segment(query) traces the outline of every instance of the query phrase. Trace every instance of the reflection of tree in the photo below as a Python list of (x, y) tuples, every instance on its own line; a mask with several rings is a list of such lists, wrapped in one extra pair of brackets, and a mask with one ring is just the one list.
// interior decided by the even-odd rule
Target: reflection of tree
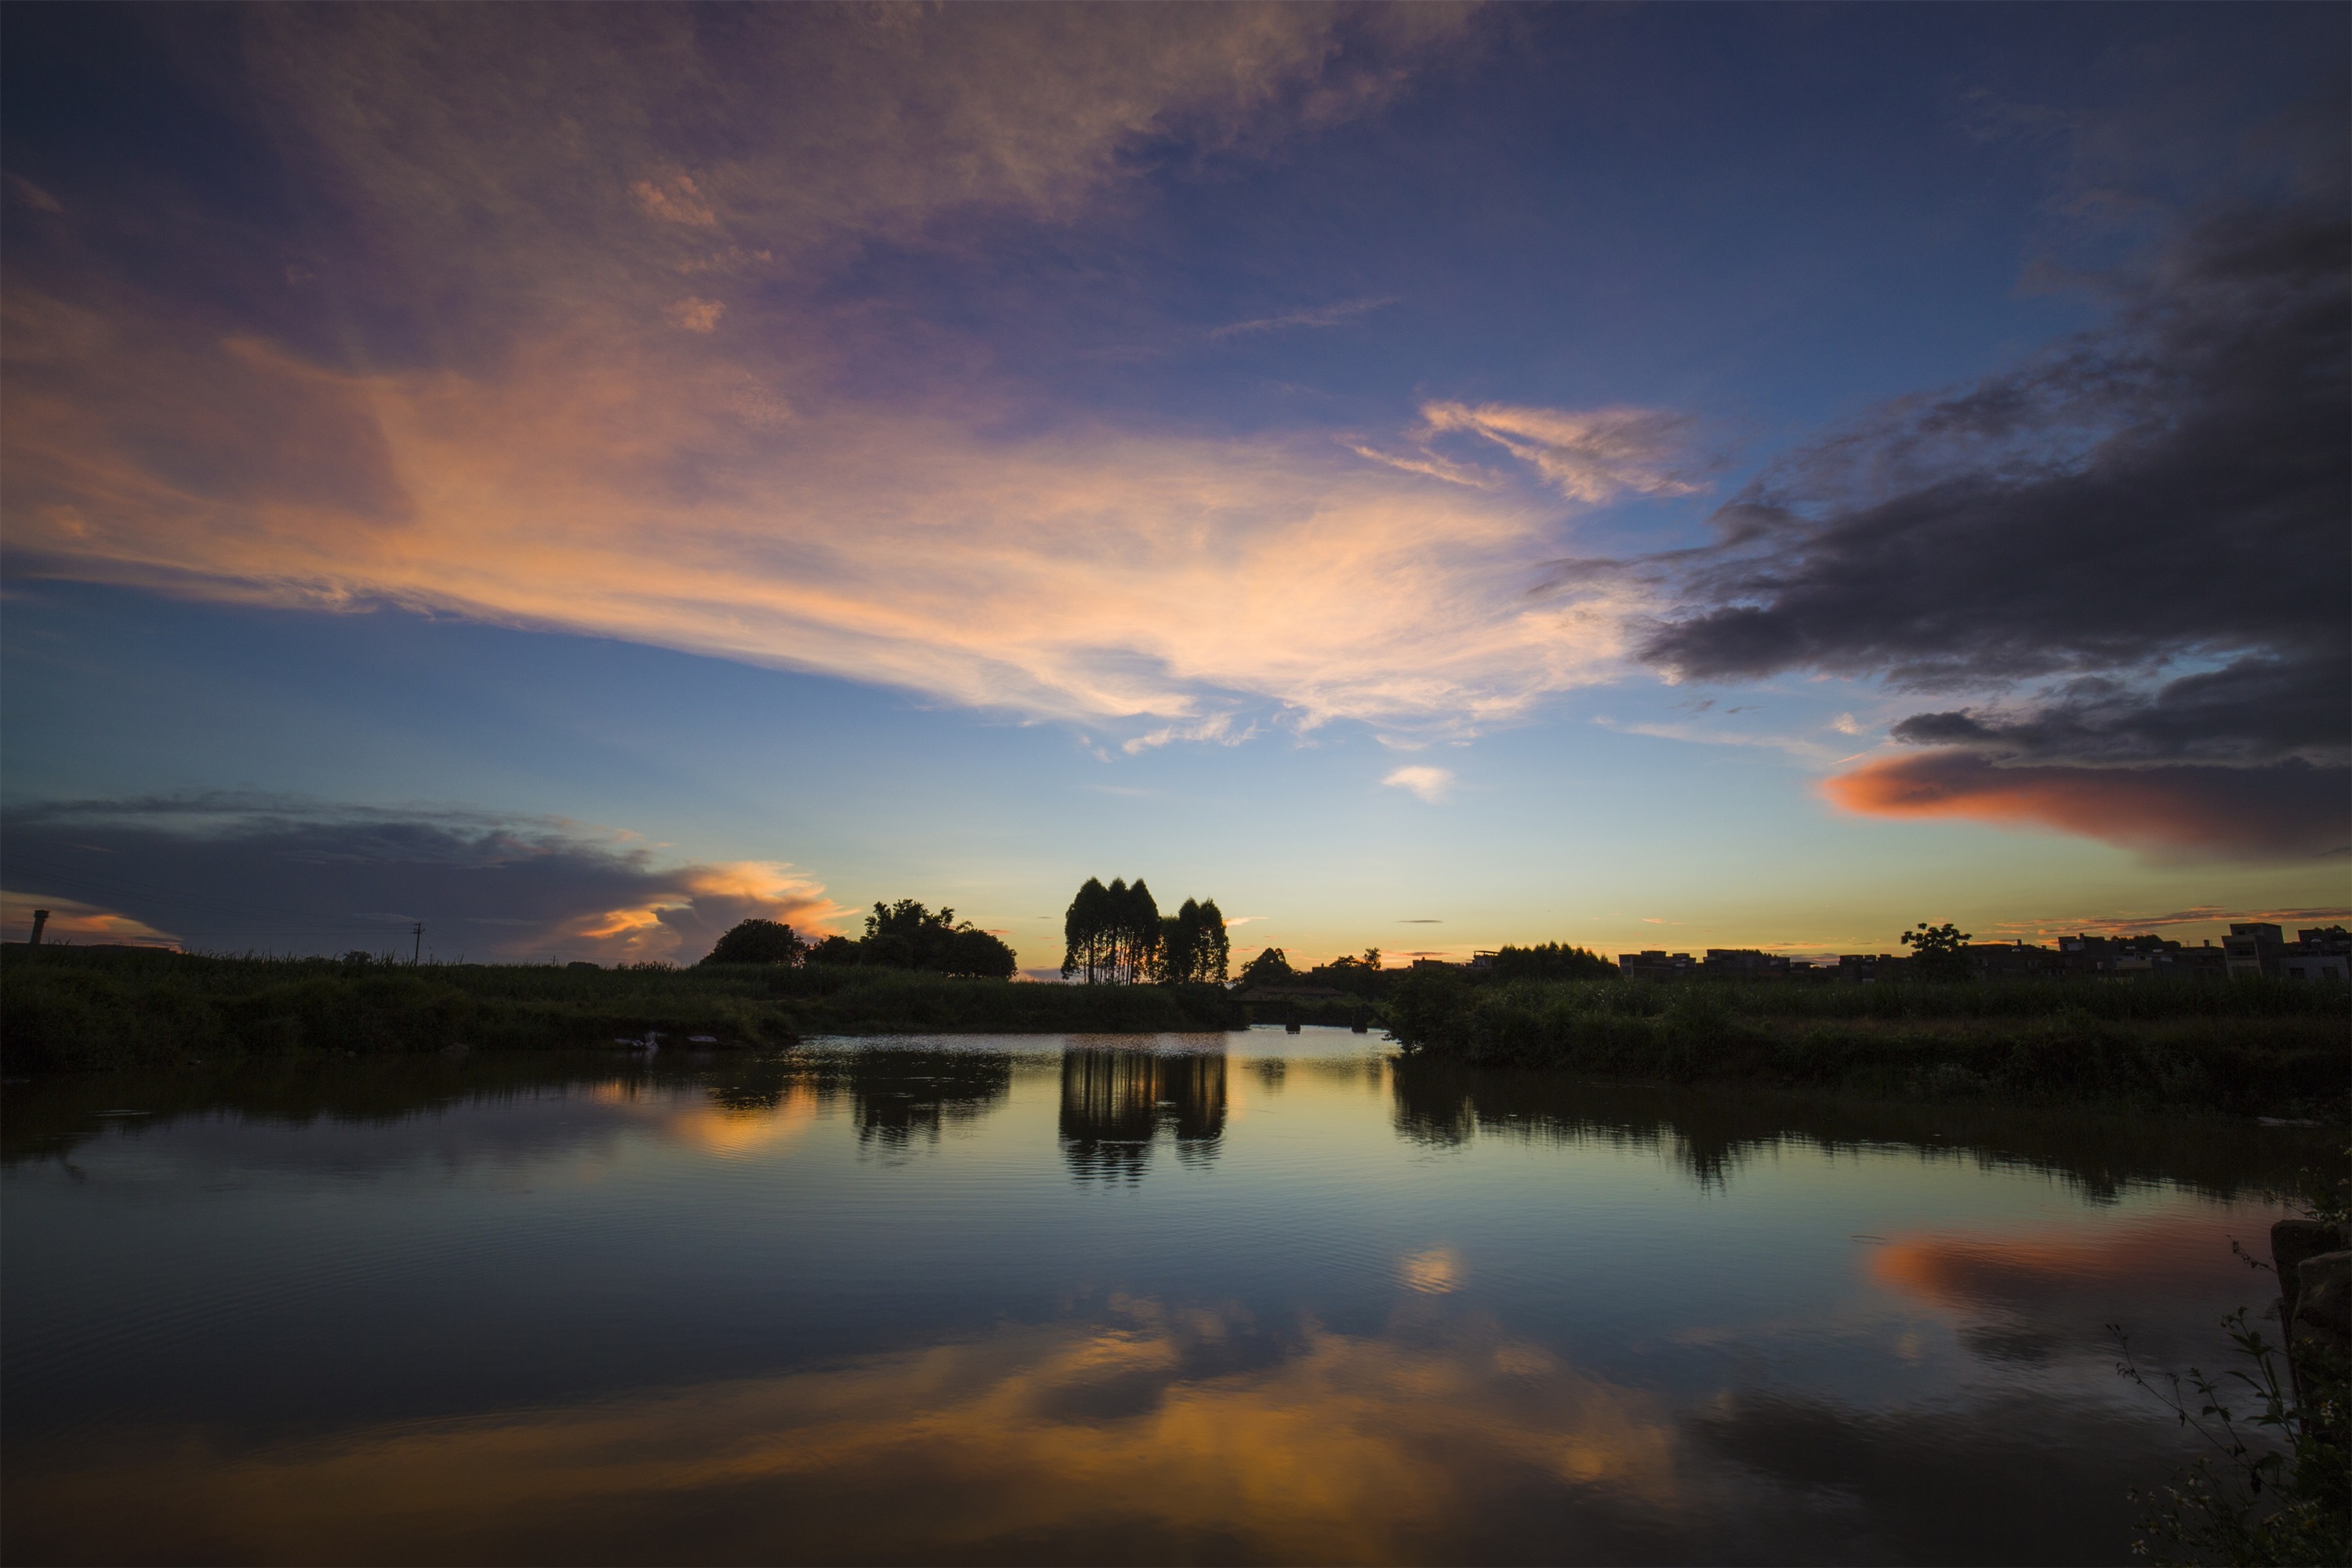
[(1415, 1142), (1448, 1147), (1494, 1136), (1664, 1151), (1702, 1184), (1719, 1184), (1754, 1156), (1787, 1143), (1837, 1152), (1887, 1146), (1913, 1149), (1925, 1158), (1966, 1156), (1986, 1163), (2019, 1163), (2062, 1175), (2095, 1199), (2108, 1200), (2137, 1182), (2179, 1182), (2225, 1200), (2243, 1193), (2292, 1193), (2298, 1179), (2289, 1169), (2310, 1146), (2263, 1145), (2257, 1131), (2230, 1122), (2158, 1122), (2095, 1107), (1840, 1100), (1737, 1086), (1670, 1087), (1591, 1080), (1541, 1069), (1483, 1068), (1454, 1061), (1407, 1055), (1391, 1066), (1392, 1116), (1398, 1134)]
[(876, 1142), (889, 1150), (905, 1149), (918, 1133), (936, 1143), (945, 1123), (974, 1121), (1009, 1096), (1012, 1072), (1011, 1057), (995, 1053), (865, 1050), (847, 1058), (835, 1083), (848, 1089), (857, 1121), (860, 1143)]
[(1139, 1182), (1162, 1125), (1172, 1132), (1179, 1159), (1192, 1164), (1213, 1159), (1222, 1140), (1227, 1102), (1225, 1058), (1221, 1054), (1172, 1054), (1100, 1048), (1074, 1048), (1065, 1051), (1062, 1067), (1061, 1142), (1074, 1174), (1081, 1179)]

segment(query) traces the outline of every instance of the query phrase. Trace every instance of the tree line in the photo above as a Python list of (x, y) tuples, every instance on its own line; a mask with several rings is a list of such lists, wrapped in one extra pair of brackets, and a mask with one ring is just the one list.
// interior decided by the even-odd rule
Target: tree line
[(856, 940), (835, 934), (808, 943), (784, 923), (762, 919), (744, 920), (721, 937), (703, 964), (866, 965), (930, 972), (958, 976), (1010, 979), (1017, 971), (1017, 953), (999, 938), (968, 921), (957, 922), (951, 907), (932, 910), (919, 900), (903, 899), (892, 903), (877, 902), (865, 919), (865, 935)]
[(1080, 888), (1065, 915), (1065, 954), (1060, 973), (1066, 981), (1082, 976), (1087, 984), (1226, 984), (1231, 950), (1224, 920), (1214, 900), (1186, 899), (1174, 915), (1162, 916), (1146, 882), (1139, 877), (1131, 885), (1118, 878), (1108, 886), (1091, 877)]

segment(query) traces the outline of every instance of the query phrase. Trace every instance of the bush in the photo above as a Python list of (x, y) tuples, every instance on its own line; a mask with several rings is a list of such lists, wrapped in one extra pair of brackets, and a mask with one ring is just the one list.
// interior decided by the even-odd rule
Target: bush
[(702, 964), (798, 964), (805, 952), (804, 945), (788, 925), (764, 919), (747, 919), (724, 933)]

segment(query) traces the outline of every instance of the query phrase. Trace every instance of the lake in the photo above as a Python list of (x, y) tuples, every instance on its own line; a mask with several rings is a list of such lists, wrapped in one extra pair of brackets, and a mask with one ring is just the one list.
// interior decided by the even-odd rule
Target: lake
[(1377, 1037), (1316, 1029), (1223, 1035), (814, 1042), (786, 1056), (362, 1058), (12, 1082), (4, 1100), (5, 1554), (9, 1562), (1732, 1562), (2125, 1563), (2134, 1533), (2126, 1488), (2159, 1484), (2191, 1451), (2169, 1416), (2116, 1376), (2108, 1323), (2125, 1324), (2143, 1363), (2222, 1364), (2221, 1315), (2271, 1296), (2230, 1245), (2265, 1248), (2299, 1167), (2333, 1163), (2323, 1134), (2233, 1122), (1606, 1085), (1401, 1058)]

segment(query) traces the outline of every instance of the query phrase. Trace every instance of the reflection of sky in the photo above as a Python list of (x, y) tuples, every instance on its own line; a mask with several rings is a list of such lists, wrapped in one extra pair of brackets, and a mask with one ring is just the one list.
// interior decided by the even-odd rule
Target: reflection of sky
[[(370, 1123), (246, 1121), (222, 1112), (106, 1135), (6, 1173), (10, 1556), (34, 1539), (152, 1557), (198, 1537), (253, 1560), (329, 1560), (362, 1536), (395, 1557), (597, 1551), (708, 1557), (1233, 1555), (1265, 1559), (1921, 1556), (1964, 1540), (1980, 1555), (2120, 1556), (2124, 1485), (2164, 1473), (2173, 1435), (2114, 1382), (2099, 1325), (2120, 1320), (2159, 1355), (2211, 1356), (2214, 1319), (2256, 1292), (2225, 1238), (2259, 1237), (2271, 1211), (2150, 1180), (2107, 1197), (2030, 1166), (1782, 1141), (1702, 1183), (1665, 1141), (1482, 1136), (1443, 1149), (1397, 1130), (1391, 1067), (1336, 1032), (1235, 1037), (1224, 1058), (1181, 1039), (1169, 1063), (1223, 1067), (1226, 1113), (1213, 1161), (1174, 1159), (1172, 1110), (1136, 1182), (1081, 1180), (1066, 1162), (1065, 1057), (1052, 1050), (817, 1051), (782, 1078), (595, 1079)], [(943, 1107), (883, 1148), (866, 1103)]]

